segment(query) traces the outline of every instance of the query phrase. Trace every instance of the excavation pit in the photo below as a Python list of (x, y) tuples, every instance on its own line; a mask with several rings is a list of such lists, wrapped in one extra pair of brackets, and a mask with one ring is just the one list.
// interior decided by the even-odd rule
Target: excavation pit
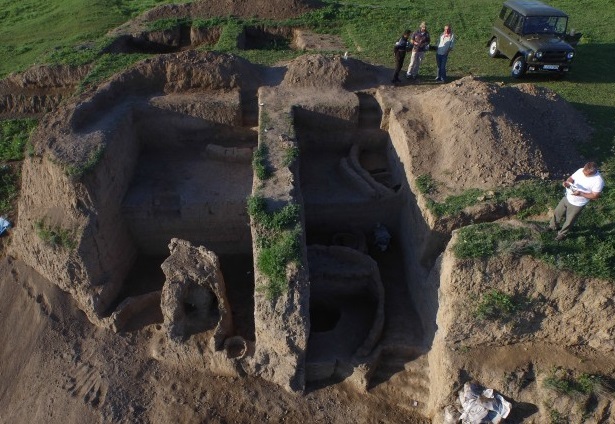
[(245, 28), (238, 41), (238, 48), (245, 50), (288, 50), (293, 48), (293, 29), (289, 27), (250, 26)]
[(178, 127), (174, 129), (150, 128), (138, 137), (142, 146), (133, 179), (122, 203), (122, 211), (138, 250), (144, 254), (153, 255), (165, 255), (169, 240), (174, 237), (185, 239), (197, 244), (206, 246), (219, 254), (251, 252), (251, 241), (246, 210), (246, 200), (251, 192), (252, 172), (250, 161), (257, 134), (253, 130), (194, 122), (190, 131)]
[(178, 25), (175, 27), (157, 31), (145, 31), (137, 34), (123, 35), (116, 38), (109, 46), (104, 49), (104, 53), (125, 54), (132, 53), (155, 54), (160, 54), (173, 53), (196, 48), (200, 46), (214, 46), (218, 43), (222, 30), (220, 27), (193, 27), (185, 25)]
[(355, 357), (364, 356), (372, 350), (380, 336), (383, 323), (383, 290), (376, 264), (366, 255), (356, 250), (347, 247), (314, 245), (308, 247), (308, 259), (310, 266), (310, 318), (311, 326), (306, 357), (306, 380), (311, 381), (326, 379), (332, 377), (339, 363), (351, 363)]

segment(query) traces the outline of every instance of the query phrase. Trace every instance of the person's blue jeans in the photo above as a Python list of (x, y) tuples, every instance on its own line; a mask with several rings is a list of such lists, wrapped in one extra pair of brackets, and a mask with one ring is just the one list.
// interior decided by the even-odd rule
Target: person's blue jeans
[(447, 80), (446, 79), (446, 66), (448, 55), (442, 55), (436, 54), (436, 59), (438, 71), (437, 72), (437, 79), (443, 81)]

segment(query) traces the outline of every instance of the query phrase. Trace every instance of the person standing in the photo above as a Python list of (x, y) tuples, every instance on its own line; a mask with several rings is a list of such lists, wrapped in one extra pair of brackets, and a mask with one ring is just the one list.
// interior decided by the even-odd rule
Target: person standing
[(406, 76), (407, 79), (417, 80), (420, 65), (424, 57), (425, 53), (429, 48), (430, 36), (425, 22), (421, 22), (419, 29), (413, 33), (411, 38), (412, 48), (412, 52), (410, 62)]
[(437, 67), (437, 76), (435, 80), (441, 82), (446, 82), (446, 67), (448, 55), (454, 46), (455, 38), (451, 28), (450, 24), (444, 25), (444, 31), (440, 36), (439, 41), (437, 47), (436, 57)]
[[(549, 228), (554, 231), (559, 231), (554, 240), (561, 240), (565, 238), (584, 207), (591, 200), (595, 200), (599, 198), (604, 186), (604, 181), (597, 168), (595, 162), (587, 162), (584, 167), (579, 169), (563, 182), (563, 185), (566, 189), (566, 193), (557, 206), (550, 221)], [(559, 229), (563, 219), (564, 221)]]
[(410, 49), (411, 43), (410, 45), (409, 39), (411, 32), (410, 30), (406, 30), (395, 44), (394, 49), (395, 62), (396, 64), (394, 73), (393, 78), (391, 81), (393, 84), (401, 82), (399, 78), (399, 74), (402, 68), (406, 53)]

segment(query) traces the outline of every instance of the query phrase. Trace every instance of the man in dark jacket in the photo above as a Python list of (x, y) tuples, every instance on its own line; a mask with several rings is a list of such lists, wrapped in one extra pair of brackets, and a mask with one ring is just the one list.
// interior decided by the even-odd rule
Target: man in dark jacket
[(418, 30), (412, 34), (411, 40), (412, 46), (412, 51), (411, 58), (406, 77), (414, 80), (418, 77), (419, 69), (421, 63), (424, 57), (425, 53), (429, 48), (430, 40), (430, 36), (427, 30), (425, 22), (422, 22)]
[(392, 81), (393, 84), (401, 82), (399, 79), (399, 74), (402, 68), (406, 53), (411, 47), (409, 39), (411, 32), (410, 30), (406, 30), (401, 37), (395, 44), (394, 53), (396, 64), (395, 70)]

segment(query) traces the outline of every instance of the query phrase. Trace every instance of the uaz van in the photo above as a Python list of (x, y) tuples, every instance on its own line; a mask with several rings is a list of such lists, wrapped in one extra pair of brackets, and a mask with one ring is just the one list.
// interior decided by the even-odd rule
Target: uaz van
[(488, 43), (489, 55), (495, 57), (502, 55), (510, 59), (511, 75), (515, 78), (519, 78), (528, 72), (547, 72), (562, 76), (571, 69), (571, 63), (575, 55), (574, 47), (578, 42), (582, 34), (572, 31), (567, 35), (568, 15), (562, 11), (535, 0), (509, 0), (504, 3), (499, 15), (493, 26), (491, 37)]

